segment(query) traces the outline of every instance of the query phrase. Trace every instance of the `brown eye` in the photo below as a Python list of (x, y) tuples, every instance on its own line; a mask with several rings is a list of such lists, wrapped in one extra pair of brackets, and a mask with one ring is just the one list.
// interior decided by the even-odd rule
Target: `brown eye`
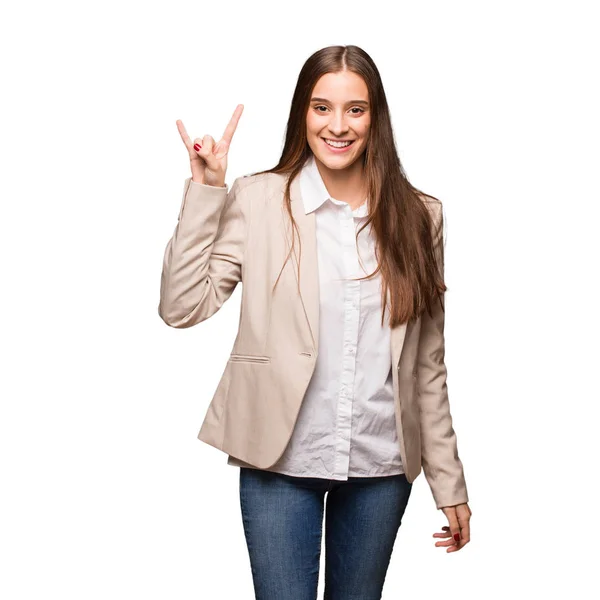
[[(318, 112), (325, 112), (328, 108), (323, 105), (318, 105), (314, 107), (317, 111)], [(349, 110), (354, 111), (359, 111), (358, 113), (354, 112), (351, 114), (360, 114), (365, 112), (362, 108), (358, 107), (353, 107), (353, 108)], [(318, 110), (320, 109), (325, 109), (323, 110)]]

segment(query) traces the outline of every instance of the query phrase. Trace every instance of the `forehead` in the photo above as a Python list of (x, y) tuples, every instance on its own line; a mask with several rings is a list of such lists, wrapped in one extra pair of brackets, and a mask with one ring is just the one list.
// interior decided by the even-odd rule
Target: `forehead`
[(346, 71), (335, 73), (327, 73), (320, 77), (313, 90), (312, 97), (318, 97), (325, 98), (333, 102), (344, 102), (350, 99), (368, 101), (368, 88), (363, 78), (355, 73)]

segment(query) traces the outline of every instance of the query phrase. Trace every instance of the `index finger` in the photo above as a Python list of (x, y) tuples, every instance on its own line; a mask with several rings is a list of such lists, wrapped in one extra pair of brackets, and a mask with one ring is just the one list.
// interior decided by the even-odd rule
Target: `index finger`
[(193, 144), (182, 121), (178, 119), (176, 122), (177, 127), (181, 137), (185, 145), (191, 152), (195, 152), (193, 149)]
[(244, 107), (243, 104), (238, 104), (235, 110), (233, 115), (228, 124), (223, 135), (222, 139), (228, 143), (230, 143), (235, 132)]

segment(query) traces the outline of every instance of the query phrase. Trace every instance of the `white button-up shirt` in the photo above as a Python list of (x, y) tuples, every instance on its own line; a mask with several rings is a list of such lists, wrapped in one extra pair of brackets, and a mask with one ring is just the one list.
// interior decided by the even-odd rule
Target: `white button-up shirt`
[[(279, 460), (267, 470), (295, 476), (345, 480), (349, 477), (368, 477), (403, 473), (396, 427), (393, 393), (390, 331), (387, 310), (383, 328), (381, 324), (381, 275), (362, 281), (351, 280), (372, 273), (376, 266), (374, 239), (370, 234), (370, 225), (360, 233), (357, 247), (355, 233), (367, 217), (367, 201), (353, 211), (347, 202), (330, 197), (312, 155), (299, 174), (301, 194), (306, 214), (315, 211), (320, 295), (319, 350), (313, 375), (309, 383), (290, 442)], [(253, 467), (229, 455), (228, 465)]]

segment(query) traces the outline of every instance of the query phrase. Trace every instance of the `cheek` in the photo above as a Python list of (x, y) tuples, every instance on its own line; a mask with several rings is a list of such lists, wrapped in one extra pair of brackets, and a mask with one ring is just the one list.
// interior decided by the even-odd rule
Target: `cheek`
[(361, 127), (360, 132), (361, 137), (367, 138), (369, 136), (370, 128), (370, 123), (368, 123)]

